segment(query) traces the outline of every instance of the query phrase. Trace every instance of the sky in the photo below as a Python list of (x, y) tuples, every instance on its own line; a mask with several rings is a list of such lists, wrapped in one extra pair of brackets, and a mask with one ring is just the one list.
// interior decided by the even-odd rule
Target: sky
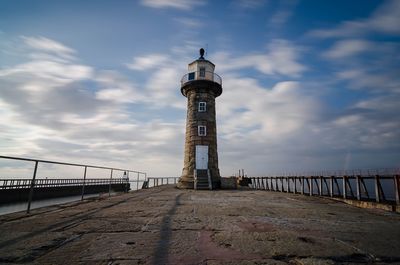
[(180, 176), (183, 164), (186, 100), (180, 93), (180, 80), (187, 72), (187, 64), (198, 58), (201, 46), (206, 49), (205, 57), (216, 65), (215, 72), (222, 77), (223, 94), (216, 99), (219, 163), (221, 176), (230, 176), (242, 168), (251, 176), (317, 170), (400, 167), (400, 1), (342, 0), (280, 0), (238, 0), (234, 1), (176, 0), (108, 1), (94, 0), (76, 1), (33, 0), (27, 1), (0, 0), (0, 154), (5, 155), (128, 168), (147, 172), (148, 176)]

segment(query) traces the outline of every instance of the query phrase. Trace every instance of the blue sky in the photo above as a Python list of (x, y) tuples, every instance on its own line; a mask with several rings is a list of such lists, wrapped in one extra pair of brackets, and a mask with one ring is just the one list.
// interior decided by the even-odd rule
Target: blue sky
[(309, 170), (390, 167), (400, 167), (400, 67), (400, 1), (259, 1), (146, 0), (140, 1), (16, 1), (0, 0), (0, 154), (128, 167), (146, 171), (155, 176), (179, 176), (183, 165), (184, 132), (186, 99), (180, 93), (180, 79), (186, 72), (187, 64), (198, 57), (198, 48), (207, 48), (207, 58), (216, 64), (216, 72), (222, 77), (224, 93), (217, 99), (217, 122), (220, 171), (225, 177), (243, 167), (252, 175)]

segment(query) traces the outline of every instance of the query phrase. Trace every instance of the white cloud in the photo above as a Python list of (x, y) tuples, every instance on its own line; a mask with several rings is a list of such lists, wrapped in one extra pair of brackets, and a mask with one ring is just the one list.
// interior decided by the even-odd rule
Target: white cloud
[(398, 72), (398, 60), (392, 59), (398, 56), (400, 46), (396, 43), (379, 41), (373, 41), (358, 39), (339, 40), (327, 51), (323, 55), (324, 58), (335, 64), (337, 68), (336, 75), (338, 81), (347, 81), (349, 88), (375, 91), (400, 92), (400, 80)]
[(281, 40), (274, 40), (268, 45), (266, 54), (258, 54), (246, 55), (238, 57), (231, 56), (229, 53), (217, 53), (214, 57), (220, 71), (228, 71), (246, 68), (253, 68), (267, 75), (285, 75), (295, 77), (300, 76), (307, 68), (306, 66), (298, 62), (300, 56), (301, 48), (295, 46), (285, 40)]
[[(21, 64), (9, 69), (0, 70), (0, 76), (3, 77), (14, 75), (24, 75), (28, 74), (42, 79), (50, 79), (58, 84), (64, 84), (79, 80), (82, 80), (90, 78), (92, 74), (92, 68), (87, 66), (74, 64), (62, 63), (50, 61), (35, 61), (37, 60), (22, 64)], [(40, 87), (33, 89), (37, 91), (41, 89)], [(47, 87), (49, 86), (43, 86), (43, 89)]]
[(375, 32), (394, 35), (400, 35), (400, 2), (396, 0), (391, 0), (389, 1), (385, 1), (369, 18), (360, 20), (349, 21), (345, 21), (341, 23), (338, 27), (331, 29), (322, 29), (314, 30), (309, 33), (312, 36), (324, 38), (341, 37), (352, 37), (365, 34), (369, 32)]
[(22, 40), (29, 46), (34, 49), (46, 52), (50, 52), (62, 57), (69, 59), (73, 59), (76, 52), (76, 51), (56, 41), (43, 37), (31, 37), (21, 36)]
[(109, 101), (120, 103), (132, 103), (144, 101), (146, 96), (145, 96), (144, 92), (140, 91), (133, 83), (122, 76), (116, 72), (112, 71), (104, 71), (97, 74), (95, 80), (99, 83), (100, 89), (96, 93), (96, 98), (100, 100)]
[[(224, 83), (225, 91), (221, 97), (222, 102), (218, 106), (218, 116), (221, 117), (222, 122), (220, 131), (224, 137), (232, 140), (238, 136), (243, 137), (251, 141), (255, 139), (262, 142), (269, 142), (273, 140), (282, 139), (294, 134), (304, 126), (308, 121), (313, 119), (319, 107), (315, 98), (304, 95), (300, 84), (296, 82), (280, 82), (270, 89), (264, 88), (259, 85), (256, 80), (248, 78), (241, 78), (234, 76), (225, 76)], [(302, 101), (302, 105), (297, 103)]]
[(151, 70), (149, 69), (160, 67), (164, 65), (168, 62), (169, 58), (168, 56), (161, 54), (148, 54), (150, 55), (136, 57), (134, 58), (132, 63), (129, 63), (125, 65), (130, 69), (135, 70), (142, 70), (140, 71), (147, 70)]
[(279, 1), (278, 6), (278, 10), (273, 14), (269, 20), (269, 23), (273, 26), (277, 27), (281, 26), (287, 22), (290, 18), (294, 12), (294, 8), (297, 6), (298, 2), (297, 0), (282, 0), (284, 1)]
[(206, 2), (201, 0), (143, 0), (141, 1), (142, 5), (147, 6), (153, 8), (173, 8), (183, 10), (190, 10), (198, 6), (201, 6), (206, 4)]
[(373, 49), (375, 47), (374, 43), (370, 42), (371, 41), (353, 39), (351, 40), (346, 40), (338, 41), (331, 49), (327, 51), (324, 55), (329, 58), (343, 58), (359, 54), (360, 53)]

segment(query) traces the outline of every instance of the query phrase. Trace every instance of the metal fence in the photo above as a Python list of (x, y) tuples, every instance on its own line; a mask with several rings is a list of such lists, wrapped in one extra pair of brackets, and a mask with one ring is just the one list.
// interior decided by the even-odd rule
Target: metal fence
[(151, 177), (147, 179), (148, 181), (148, 187), (154, 187), (164, 185), (172, 184), (176, 184), (179, 179), (179, 177)]
[[(306, 194), (310, 196), (316, 195), (320, 196), (339, 197), (345, 199), (352, 199), (361, 201), (374, 201), (379, 203), (400, 204), (400, 174), (399, 169), (382, 169), (377, 170), (337, 171), (339, 174), (332, 174), (298, 175), (255, 177), (250, 177), (251, 182), (250, 187), (254, 189), (292, 193)], [(331, 170), (329, 173), (336, 172)]]
[[(34, 159), (8, 156), (0, 156), (0, 159), (16, 160), (30, 162), (34, 163), (34, 168), (32, 174), (32, 178), (28, 179), (0, 179), (0, 189), (21, 188), (29, 188), (29, 195), (27, 203), (27, 213), (31, 212), (30, 211), (35, 188), (42, 187), (58, 187), (68, 185), (82, 186), (81, 199), (82, 201), (84, 199), (85, 191), (85, 186), (94, 185), (105, 184), (109, 185), (109, 195), (111, 195), (111, 188), (113, 184), (120, 184), (129, 181), (130, 176), (136, 176), (136, 181), (138, 184), (140, 176), (144, 176), (145, 181), (147, 177), (147, 173), (128, 169), (83, 164), (60, 162), (55, 161)], [(38, 165), (42, 163), (77, 167), (83, 168), (84, 170), (82, 177), (78, 179), (37, 179)], [(109, 178), (95, 179), (87, 179), (87, 171), (89, 168), (98, 169), (109, 170), (110, 172)], [(113, 178), (114, 172), (124, 172), (125, 178)]]

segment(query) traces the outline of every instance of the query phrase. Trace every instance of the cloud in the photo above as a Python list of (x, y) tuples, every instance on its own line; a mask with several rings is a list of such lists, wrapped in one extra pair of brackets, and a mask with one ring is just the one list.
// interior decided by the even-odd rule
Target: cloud
[[(224, 87), (228, 87), (221, 97), (222, 102), (218, 106), (218, 117), (222, 120), (220, 130), (223, 138), (235, 141), (235, 139), (244, 139), (266, 144), (275, 141), (280, 141), (295, 134), (310, 121), (314, 119), (315, 115), (318, 111), (319, 105), (316, 97), (308, 96), (298, 82), (287, 81), (278, 83), (271, 88), (265, 88), (259, 85), (255, 79), (247, 78), (243, 78), (233, 75), (224, 76)], [(302, 105), (297, 103), (302, 101)]]
[(142, 5), (153, 8), (173, 8), (183, 10), (190, 10), (198, 6), (201, 6), (206, 4), (206, 2), (201, 0), (142, 0), (141, 3)]
[(344, 37), (352, 37), (376, 32), (379, 33), (393, 35), (400, 35), (400, 27), (398, 26), (400, 23), (400, 2), (396, 0), (389, 0), (391, 1), (386, 1), (379, 7), (375, 11), (371, 16), (365, 19), (356, 20), (350, 21), (345, 21), (341, 23), (338, 27), (331, 29), (323, 29), (313, 30), (308, 34), (311, 36), (323, 38)]
[(144, 93), (139, 90), (133, 83), (123, 76), (114, 71), (102, 71), (96, 75), (95, 79), (99, 86), (99, 89), (96, 93), (96, 98), (100, 100), (108, 101), (112, 101), (118, 103), (132, 103), (144, 101), (145, 97)]
[(338, 81), (344, 81), (348, 82), (348, 87), (355, 89), (362, 89), (372, 91), (400, 92), (399, 64), (397, 60), (392, 59), (397, 57), (400, 50), (400, 46), (396, 43), (381, 41), (372, 41), (360, 39), (348, 39), (338, 41), (327, 51), (322, 54), (323, 58), (334, 64), (337, 70), (335, 72)]
[(161, 54), (149, 54), (151, 55), (141, 56), (134, 58), (132, 63), (127, 63), (126, 65), (129, 69), (142, 71), (144, 70), (148, 70), (162, 66), (166, 64), (169, 59), (169, 57), (165, 55)]
[[(165, 170), (173, 171), (171, 165), (180, 165), (181, 161), (177, 161), (183, 149), (183, 138), (184, 120), (178, 120), (168, 123), (158, 118), (159, 114), (152, 110), (155, 102), (152, 93), (146, 93), (146, 89), (140, 89), (131, 81), (116, 71), (102, 71), (76, 62), (77, 58), (69, 59), (54, 50), (63, 50), (68, 54), (71, 49), (64, 45), (59, 46), (55, 49), (38, 44), (32, 45), (25, 44), (26, 62), (0, 69), (0, 147), (3, 153), (19, 156), (45, 158), (56, 160), (127, 167), (137, 169), (151, 168), (151, 162), (160, 165), (160, 170), (152, 170), (152, 174), (164, 175)], [(39, 51), (46, 57), (46, 61), (41, 57), (37, 59), (31, 56)], [(46, 39), (46, 43), (53, 43), (50, 39), (39, 37), (39, 40)], [(155, 89), (162, 93), (160, 83)], [(165, 102), (169, 107), (175, 103)], [(142, 104), (141, 109), (137, 106), (131, 104)], [(179, 84), (178, 78), (173, 82)]]
[[(322, 58), (333, 65), (339, 82), (365, 82), (357, 84), (365, 89), (374, 86), (382, 91), (376, 91), (339, 108), (321, 96), (327, 85), (318, 81), (306, 82), (301, 78), (303, 73), (309, 69), (302, 59), (303, 49), (286, 40), (273, 40), (264, 51), (239, 54), (228, 50), (224, 53), (210, 54), (209, 58), (217, 65), (217, 71), (223, 78), (223, 94), (217, 98), (217, 118), (220, 167), (224, 177), (238, 167), (249, 169), (249, 174), (263, 174), (285, 168), (289, 170), (347, 167), (383, 165), (396, 159), (385, 160), (390, 152), (395, 153), (398, 148), (398, 101), (396, 67), (391, 72), (387, 70), (399, 48), (392, 43), (378, 43), (359, 39), (335, 42)], [(185, 128), (186, 100), (180, 93), (179, 79), (187, 72), (186, 66), (197, 52), (196, 42), (185, 42), (179, 47), (174, 47), (165, 53), (137, 54), (127, 66), (131, 71), (125, 76), (122, 71), (105, 71), (81, 63), (76, 51), (72, 60), (53, 52), (26, 45), (28, 52), (24, 62), (1, 69), (0, 90), (0, 147), (3, 153), (29, 157), (50, 158), (56, 160), (127, 167), (147, 171), (151, 176), (164, 175), (178, 176), (182, 167)], [(377, 74), (381, 76), (383, 69), (391, 74), (385, 79), (370, 80)], [(256, 70), (256, 76), (243, 76), (247, 69)], [(369, 53), (368, 58), (362, 57), (363, 53)], [(31, 54), (43, 54), (37, 58)], [(263, 78), (270, 80), (266, 85)], [(274, 83), (275, 77), (281, 80)]]
[(323, 55), (327, 57), (328, 58), (345, 58), (351, 56), (374, 49), (375, 47), (374, 43), (369, 41), (363, 40), (353, 39), (351, 40), (344, 40), (336, 42), (334, 46), (328, 51)]
[(31, 37), (21, 36), (22, 40), (26, 43), (25, 44), (34, 49), (46, 52), (54, 53), (58, 56), (63, 57), (69, 59), (73, 59), (76, 52), (76, 51), (56, 41), (43, 37)]
[(237, 7), (247, 9), (252, 9), (259, 8), (266, 4), (268, 2), (265, 0), (238, 0), (234, 2)]
[(286, 0), (284, 1), (280, 1), (279, 4), (278, 10), (272, 15), (269, 21), (269, 23), (276, 27), (285, 24), (290, 18), (293, 14), (294, 10), (298, 3), (298, 1), (296, 0)]
[(179, 23), (179, 24), (189, 28), (200, 28), (204, 26), (204, 22), (203, 24), (200, 20), (192, 18), (185, 17), (183, 18), (175, 18), (174, 20)]
[(235, 57), (227, 53), (217, 53), (214, 57), (219, 69), (222, 71), (228, 71), (246, 68), (253, 68), (264, 74), (271, 75), (283, 75), (295, 77), (300, 76), (307, 68), (306, 66), (298, 62), (300, 56), (301, 48), (293, 45), (289, 42), (285, 40), (275, 39), (267, 46), (267, 53), (263, 54), (263, 53)]

